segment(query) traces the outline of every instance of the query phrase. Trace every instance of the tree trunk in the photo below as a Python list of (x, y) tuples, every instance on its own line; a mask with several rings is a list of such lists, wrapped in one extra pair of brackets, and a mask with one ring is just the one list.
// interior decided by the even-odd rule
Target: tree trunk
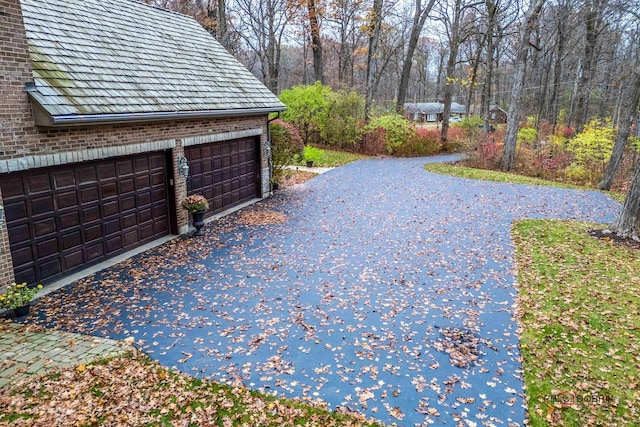
[(321, 40), (319, 23), (317, 13), (317, 8), (315, 0), (307, 0), (308, 16), (311, 34), (311, 46), (313, 54), (315, 80), (321, 82), (319, 83), (324, 84), (323, 66), (323, 61), (322, 40)]
[(640, 101), (640, 71), (635, 74), (635, 81), (634, 81), (631, 94), (627, 93), (627, 101), (624, 106), (622, 115), (613, 150), (603, 178), (597, 188), (609, 191), (613, 182), (616, 173), (623, 157), (625, 147), (631, 131), (631, 125), (635, 117), (638, 105)]
[(529, 41), (530, 35), (537, 24), (539, 15), (545, 0), (531, 0), (530, 5), (525, 17), (525, 24), (520, 36), (514, 75), (514, 81), (511, 96), (511, 101), (507, 117), (507, 126), (501, 163), (502, 169), (507, 172), (512, 170), (515, 158), (518, 126), (520, 111), (521, 98), (525, 83), (526, 75), (526, 66), (529, 48)]
[(634, 176), (625, 201), (620, 212), (611, 227), (611, 231), (617, 235), (624, 238), (631, 238), (635, 240), (640, 240), (638, 231), (640, 226), (639, 221), (640, 199), (640, 163), (636, 168)]
[(430, 0), (424, 11), (421, 7), (421, 0), (416, 0), (415, 11), (407, 52), (403, 66), (398, 91), (396, 110), (400, 114), (403, 110), (408, 88), (414, 53), (425, 22), (436, 0)]
[(217, 2), (218, 6), (217, 9), (218, 31), (216, 35), (218, 40), (221, 44), (229, 49), (227, 37), (226, 7), (226, 0), (218, 0)]
[(485, 4), (488, 16), (486, 41), (487, 39), (486, 66), (486, 76), (483, 88), (482, 97), (482, 103), (481, 110), (483, 118), (483, 127), (485, 135), (489, 132), (490, 126), (491, 87), (493, 76), (493, 69), (495, 48), (494, 43), (494, 35), (498, 13), (497, 4), (491, 0), (486, 0)]
[(576, 133), (581, 133), (587, 121), (589, 107), (590, 89), (592, 78), (596, 65), (596, 54), (599, 37), (601, 31), (602, 17), (603, 10), (608, 0), (587, 0), (585, 22), (585, 42), (582, 60), (582, 71), (577, 83), (575, 114)]
[(444, 87), (444, 102), (442, 120), (442, 124), (440, 141), (443, 149), (447, 150), (448, 138), (449, 118), (451, 110), (452, 95), (452, 88), (447, 79), (453, 78), (460, 44), (460, 25), (462, 6), (462, 0), (455, 0), (454, 13), (453, 21), (451, 23), (449, 39), (449, 55), (446, 68), (446, 79)]
[(375, 55), (378, 45), (380, 35), (382, 16), (383, 0), (374, 0), (373, 7), (371, 12), (372, 16), (369, 25), (369, 42), (367, 56), (367, 60), (365, 82), (365, 119), (368, 123), (373, 97), (374, 89), (374, 79), (373, 70)]

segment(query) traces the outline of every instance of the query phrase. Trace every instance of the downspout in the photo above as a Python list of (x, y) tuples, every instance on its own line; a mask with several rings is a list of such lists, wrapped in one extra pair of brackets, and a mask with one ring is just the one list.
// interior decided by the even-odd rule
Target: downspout
[(275, 117), (271, 119), (268, 119), (267, 124), (267, 144), (266, 148), (269, 168), (269, 189), (270, 195), (273, 195), (273, 183), (272, 179), (273, 175), (273, 163), (271, 145), (271, 128), (270, 126), (272, 122), (280, 118), (280, 111), (277, 111)]

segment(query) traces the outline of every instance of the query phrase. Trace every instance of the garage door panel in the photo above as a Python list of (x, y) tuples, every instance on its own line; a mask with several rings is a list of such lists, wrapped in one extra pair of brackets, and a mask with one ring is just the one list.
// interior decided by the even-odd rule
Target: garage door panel
[(30, 245), (14, 249), (16, 250), (12, 249), (12, 257), (15, 263), (24, 264), (28, 264), (34, 261), (35, 258), (33, 253), (33, 249)]
[[(5, 209), (4, 213), (5, 217), (10, 218), (27, 218), (28, 216), (27, 202), (25, 198), (21, 200), (16, 200), (12, 203), (5, 203), (4, 208)], [(3, 185), (2, 191), (4, 200), (10, 199), (6, 196), (4, 196), (5, 192)]]
[[(22, 179), (18, 176), (10, 175), (2, 175), (2, 195), (4, 199), (11, 199), (18, 198), (23, 199), (25, 191), (23, 187), (24, 184)], [(5, 205), (5, 209), (8, 209), (9, 207)]]
[(76, 268), (80, 266), (84, 263), (84, 254), (81, 246), (78, 250), (70, 252), (66, 252), (63, 256), (63, 264), (66, 271)]
[(49, 174), (35, 173), (28, 176), (27, 181), (27, 185), (29, 193), (32, 194), (51, 191), (51, 184)]
[(71, 228), (75, 228), (80, 225), (81, 221), (80, 220), (80, 211), (75, 211), (64, 214), (60, 215), (60, 219), (59, 224), (60, 230), (64, 231)]
[(14, 272), (16, 283), (37, 283), (36, 275), (36, 271), (34, 266), (28, 264), (19, 269), (15, 269)]
[(120, 212), (123, 212), (132, 210), (136, 208), (136, 198), (133, 194), (129, 196), (121, 197), (120, 202)]
[(75, 178), (73, 171), (61, 171), (57, 172), (53, 172), (52, 177), (55, 190), (69, 189), (73, 189), (74, 191), (77, 184)]
[(101, 210), (99, 205), (91, 206), (86, 206), (82, 205), (80, 212), (83, 223), (85, 224), (101, 219)]
[[(114, 182), (114, 194), (121, 194), (119, 195), (135, 192), (135, 183), (133, 178), (122, 178), (118, 181), (117, 186)], [(107, 196), (104, 194), (103, 192), (103, 196)]]
[(53, 235), (55, 238), (57, 229), (54, 217), (45, 219), (33, 222), (34, 236), (37, 238)]
[(56, 204), (58, 209), (61, 210), (72, 207), (77, 206), (79, 202), (78, 196), (74, 188), (74, 190), (64, 192), (56, 195)]
[(57, 238), (52, 238), (54, 239), (50, 239), (38, 242), (36, 245), (36, 252), (38, 259), (41, 259), (57, 253), (58, 251), (58, 243)]
[(47, 260), (43, 262), (39, 260), (38, 264), (39, 276), (42, 277), (48, 277), (58, 275), (62, 271), (61, 264), (60, 260), (56, 257), (57, 258)]
[(86, 246), (86, 258), (89, 262), (98, 260), (103, 259), (106, 255), (104, 249), (104, 245), (105, 243), (101, 241)]
[(102, 164), (98, 166), (98, 171), (100, 180), (102, 181), (116, 178), (117, 176), (115, 168), (115, 165), (111, 163), (106, 163), (108, 164)]
[(83, 241), (82, 237), (82, 233), (79, 229), (74, 231), (73, 231), (61, 236), (61, 246), (63, 250), (67, 250), (73, 248), (81, 248)]
[(132, 174), (134, 170), (133, 168), (133, 164), (131, 160), (122, 160), (117, 162), (117, 167), (116, 165), (117, 172), (119, 177), (128, 176)]
[(120, 210), (119, 203), (117, 199), (113, 199), (113, 200), (103, 202), (102, 207), (102, 218), (106, 218), (119, 215)]
[(85, 187), (79, 190), (81, 204), (90, 203), (95, 201), (100, 200), (99, 190), (97, 185), (93, 185), (88, 187)]
[(77, 175), (79, 185), (88, 184), (96, 184), (98, 181), (98, 176), (97, 171), (95, 166), (88, 166), (80, 165), (77, 170), (76, 177)]
[(170, 226), (165, 152), (158, 152), (34, 170), (0, 176), (15, 277), (28, 282), (45, 282), (78, 269), (87, 264), (99, 261), (169, 233)]
[(36, 197), (30, 199), (31, 201), (30, 205), (31, 215), (38, 215), (47, 213), (51, 212), (55, 210), (55, 205), (54, 200), (52, 195), (48, 195), (44, 196)]

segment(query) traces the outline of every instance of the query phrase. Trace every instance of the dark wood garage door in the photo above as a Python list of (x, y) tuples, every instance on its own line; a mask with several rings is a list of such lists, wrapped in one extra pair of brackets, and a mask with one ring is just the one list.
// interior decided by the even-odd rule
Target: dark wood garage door
[(258, 138), (243, 138), (207, 144), (185, 147), (185, 157), (189, 160), (190, 172), (190, 177), (187, 181), (188, 194), (201, 194), (207, 198), (211, 206), (207, 216), (257, 197), (259, 193), (259, 171)]
[(2, 176), (0, 182), (5, 208), (11, 250), (17, 282), (46, 283), (87, 265), (101, 261), (169, 233), (170, 228), (165, 153), (157, 152), (43, 169), (38, 169)]

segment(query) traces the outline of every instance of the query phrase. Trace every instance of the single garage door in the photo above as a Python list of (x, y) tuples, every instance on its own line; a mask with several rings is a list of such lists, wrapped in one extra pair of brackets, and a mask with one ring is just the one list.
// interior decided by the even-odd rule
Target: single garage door
[(244, 138), (185, 147), (185, 157), (189, 160), (190, 176), (187, 182), (188, 194), (201, 194), (207, 198), (210, 205), (208, 216), (233, 206), (258, 197), (259, 191), (259, 171), (258, 138)]
[(2, 175), (0, 179), (16, 282), (46, 283), (90, 264), (98, 262), (168, 234), (170, 230), (166, 159), (164, 152), (156, 152), (35, 170)]

